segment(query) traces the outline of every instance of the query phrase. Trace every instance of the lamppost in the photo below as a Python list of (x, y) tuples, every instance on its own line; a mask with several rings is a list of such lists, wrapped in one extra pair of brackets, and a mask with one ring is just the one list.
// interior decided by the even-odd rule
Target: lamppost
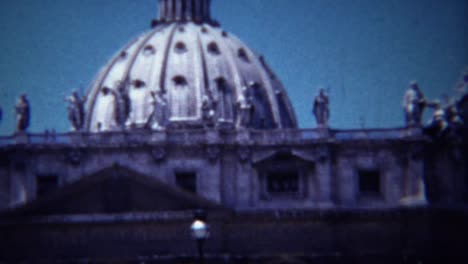
[(209, 227), (207, 223), (206, 222), (206, 214), (203, 210), (198, 210), (194, 212), (194, 219), (192, 223), (190, 228), (192, 233), (193, 238), (196, 240), (197, 244), (197, 248), (199, 256), (199, 262), (200, 264), (204, 264), (203, 244), (205, 240), (209, 237)]

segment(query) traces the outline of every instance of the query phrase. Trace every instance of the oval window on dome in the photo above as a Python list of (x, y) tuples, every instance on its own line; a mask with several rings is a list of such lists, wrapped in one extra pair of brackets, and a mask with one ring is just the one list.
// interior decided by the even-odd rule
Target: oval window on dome
[(150, 56), (154, 54), (155, 54), (156, 50), (152, 45), (148, 45), (144, 47), (143, 51), (143, 55), (146, 56)]
[(138, 80), (134, 80), (133, 83), (134, 87), (137, 88), (142, 88), (146, 86), (146, 83), (144, 81), (137, 79)]
[(125, 60), (127, 58), (128, 54), (126, 51), (122, 51), (119, 55), (119, 59), (121, 60)]
[(176, 53), (181, 54), (187, 52), (187, 48), (185, 44), (186, 43), (181, 42), (177, 42), (175, 45), (175, 49), (174, 47)]
[(214, 42), (212, 42), (208, 44), (208, 50), (210, 54), (215, 55), (219, 55), (220, 53), (220, 51), (218, 45)]
[(180, 75), (173, 77), (173, 83), (174, 81), (175, 85), (179, 86), (183, 86), (187, 85), (187, 81), (185, 77)]
[(108, 87), (103, 87), (101, 90), (101, 91), (104, 97), (105, 96), (106, 96), (110, 94), (111, 93), (111, 89)]
[(250, 63), (250, 60), (245, 49), (241, 48), (238, 51), (238, 57), (243, 61), (248, 63), (249, 61)]

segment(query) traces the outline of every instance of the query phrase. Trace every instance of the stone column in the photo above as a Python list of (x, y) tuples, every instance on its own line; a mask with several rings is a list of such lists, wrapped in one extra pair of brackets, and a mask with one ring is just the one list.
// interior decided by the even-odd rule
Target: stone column
[(318, 194), (316, 197), (318, 198), (317, 205), (320, 207), (328, 207), (332, 205), (331, 192), (331, 167), (330, 158), (321, 158), (316, 162), (315, 175), (317, 180), (318, 188)]
[(353, 206), (356, 202), (356, 194), (357, 190), (356, 183), (356, 179), (354, 163), (351, 157), (343, 155), (338, 158), (338, 169), (337, 167), (338, 174), (336, 175), (338, 184), (338, 199), (340, 204), (346, 206)]

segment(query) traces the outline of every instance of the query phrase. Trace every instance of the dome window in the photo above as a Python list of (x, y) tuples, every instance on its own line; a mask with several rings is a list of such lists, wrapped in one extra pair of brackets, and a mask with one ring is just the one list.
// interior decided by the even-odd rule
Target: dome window
[(147, 84), (143, 81), (138, 79), (136, 80), (134, 80), (133, 83), (134, 87), (137, 88), (141, 88), (145, 86)]
[(250, 62), (250, 60), (245, 49), (241, 48), (238, 51), (238, 57), (245, 62), (248, 62), (246, 63)]
[(210, 44), (209, 42), (208, 49), (209, 53), (213, 54), (214, 55), (219, 55), (220, 53), (219, 47), (218, 46), (215, 42), (211, 42)]
[(152, 45), (148, 45), (144, 47), (143, 51), (143, 55), (146, 56), (150, 56), (154, 54), (155, 54), (156, 50), (155, 49)]
[(127, 57), (128, 53), (126, 51), (122, 51), (120, 54), (120, 58), (123, 59), (125, 59)]
[(225, 31), (221, 31), (223, 32), (221, 33), (223, 37), (227, 37), (228, 35), (229, 34)]
[(112, 90), (108, 87), (103, 87), (101, 90), (104, 96), (107, 96), (111, 91)]
[(178, 75), (173, 78), (173, 83), (174, 81), (175, 85), (179, 86), (183, 86), (187, 85), (187, 79), (186, 81), (185, 77)]
[(202, 33), (207, 33), (208, 32), (206, 28), (207, 27), (202, 27), (201, 30)]
[(182, 42), (177, 42), (175, 45), (175, 51), (176, 53), (181, 54), (187, 52), (187, 48), (185, 44)]
[(182, 26), (178, 28), (179, 32), (183, 33), (184, 31), (185, 33), (185, 28)]

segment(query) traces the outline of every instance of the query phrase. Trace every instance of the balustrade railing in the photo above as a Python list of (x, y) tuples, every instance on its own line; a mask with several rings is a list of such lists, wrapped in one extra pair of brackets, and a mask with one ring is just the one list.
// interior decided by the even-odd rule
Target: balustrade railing
[(156, 131), (128, 131), (112, 132), (90, 133), (83, 132), (73, 133), (64, 133), (58, 134), (49, 132), (38, 134), (19, 133), (11, 136), (0, 136), (0, 147), (15, 145), (62, 145), (85, 146), (112, 146), (158, 144), (162, 143), (167, 144), (180, 144), (184, 145), (199, 144), (234, 144), (238, 142), (264, 145), (285, 144), (297, 144), (318, 141), (331, 141), (376, 140), (384, 140), (401, 139), (421, 135), (421, 131), (408, 128), (398, 128), (396, 129), (335, 130), (333, 129), (300, 129), (254, 130), (226, 131), (220, 130), (178, 130)]

